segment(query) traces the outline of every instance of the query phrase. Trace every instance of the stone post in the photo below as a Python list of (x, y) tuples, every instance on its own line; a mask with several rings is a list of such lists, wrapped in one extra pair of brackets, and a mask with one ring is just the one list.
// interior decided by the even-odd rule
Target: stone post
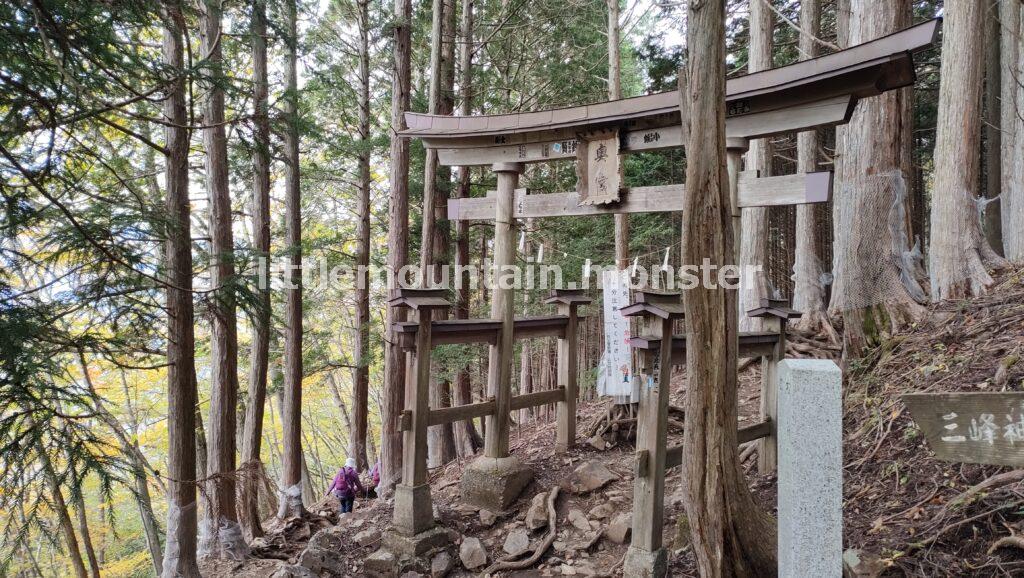
[(841, 370), (830, 360), (788, 359), (779, 363), (778, 418), (778, 576), (801, 576), (840, 577), (842, 573), (842, 427)]

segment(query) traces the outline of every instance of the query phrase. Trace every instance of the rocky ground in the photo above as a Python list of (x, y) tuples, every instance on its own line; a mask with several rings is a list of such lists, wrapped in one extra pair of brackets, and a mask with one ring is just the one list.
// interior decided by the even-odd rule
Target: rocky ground
[[(1024, 270), (1003, 276), (994, 291), (982, 299), (931, 307), (926, 318), (905, 333), (887, 338), (881, 346), (848, 368), (844, 396), (844, 537), (848, 560), (860, 576), (989, 576), (1024, 575), (1024, 541), (1015, 536), (1024, 530), (1024, 471), (944, 462), (935, 459), (898, 396), (911, 391), (1021, 391), (1024, 384)], [(466, 576), (481, 574), (498, 560), (525, 558), (540, 546), (545, 551), (526, 568), (498, 572), (504, 576), (619, 576), (628, 541), (629, 517), (632, 507), (633, 427), (628, 413), (607, 417), (608, 406), (595, 403), (581, 405), (581, 439), (601, 429), (604, 434), (562, 456), (553, 454), (553, 423), (527, 423), (513, 429), (512, 452), (532, 467), (537, 476), (507, 513), (479, 512), (460, 503), (458, 484), (465, 461), (455, 462), (431, 474), (436, 515), (453, 539), (453, 547), (431, 559), (433, 575)], [(255, 552), (278, 559), (258, 559), (206, 569), (215, 575), (256, 576), (361, 576), (363, 560), (377, 549), (391, 515), (388, 501), (359, 502), (355, 511), (333, 526), (330, 503), (318, 505), (325, 516), (278, 526)], [(673, 576), (696, 576), (686, 533), (678, 467), (667, 478), (664, 533)], [(741, 424), (757, 420), (759, 369), (753, 365), (741, 374)], [(775, 476), (757, 476), (753, 471), (753, 454), (746, 451), (748, 479), (765, 508), (774, 511)], [(682, 372), (673, 379), (673, 404), (682, 408), (686, 384)], [(557, 487), (553, 536), (546, 504)], [(681, 443), (681, 427), (670, 428), (670, 444)], [(813, 356), (833, 355), (833, 349), (821, 348)]]

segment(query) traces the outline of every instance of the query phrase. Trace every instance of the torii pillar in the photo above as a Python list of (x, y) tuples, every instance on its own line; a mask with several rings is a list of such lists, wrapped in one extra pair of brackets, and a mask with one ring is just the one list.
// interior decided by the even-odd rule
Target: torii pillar
[(533, 472), (509, 453), (511, 381), (514, 339), (514, 290), (511, 276), (516, 257), (514, 212), (513, 207), (515, 190), (524, 167), (523, 163), (495, 163), (491, 168), (497, 175), (497, 192), (495, 202), (494, 237), (491, 318), (502, 322), (500, 332), (489, 350), (487, 395), (496, 401), (495, 413), (486, 417), (484, 455), (465, 468), (461, 483), (463, 499), (467, 504), (494, 512), (503, 511), (514, 501), (533, 477)]

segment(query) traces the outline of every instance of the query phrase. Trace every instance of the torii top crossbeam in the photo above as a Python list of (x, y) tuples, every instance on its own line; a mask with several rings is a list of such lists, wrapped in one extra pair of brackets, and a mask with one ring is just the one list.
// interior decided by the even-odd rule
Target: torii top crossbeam
[[(848, 121), (858, 100), (912, 84), (915, 79), (913, 53), (933, 46), (942, 20), (935, 19), (869, 42), (817, 58), (728, 80), (726, 89), (727, 117), (727, 137), (757, 138)], [(621, 130), (622, 152), (682, 147), (678, 91), (538, 112), (461, 117), (406, 113), (407, 128), (399, 134), (422, 139), (426, 147), (439, 149), (439, 161), (446, 165), (479, 165), (497, 162), (540, 162), (576, 156), (575, 142), (557, 142), (584, 133), (613, 127)]]

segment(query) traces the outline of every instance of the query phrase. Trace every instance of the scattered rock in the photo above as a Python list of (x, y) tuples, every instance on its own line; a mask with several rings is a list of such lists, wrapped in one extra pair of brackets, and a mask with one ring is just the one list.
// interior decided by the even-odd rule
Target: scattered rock
[(370, 529), (364, 530), (356, 534), (353, 539), (359, 546), (366, 547), (375, 544), (380, 540), (381, 536), (380, 532), (375, 529), (371, 528)]
[(317, 575), (312, 572), (308, 569), (302, 566), (294, 565), (281, 565), (271, 576), (271, 578), (317, 578)]
[(533, 531), (543, 528), (548, 524), (548, 514), (546, 501), (547, 499), (547, 492), (541, 492), (532, 499), (531, 505), (527, 513), (525, 521), (527, 528)]
[(624, 544), (630, 535), (631, 529), (632, 513), (623, 513), (615, 518), (605, 531), (605, 535), (613, 542), (620, 544)]
[(610, 518), (615, 513), (615, 509), (611, 504), (603, 503), (596, 506), (589, 511), (589, 517), (601, 520)]
[(619, 478), (609, 470), (602, 464), (596, 461), (591, 460), (584, 463), (575, 469), (572, 478), (571, 487), (574, 492), (579, 493), (585, 493), (594, 491), (601, 488), (609, 483)]
[(573, 509), (569, 511), (567, 518), (570, 523), (579, 530), (585, 532), (591, 529), (587, 517), (579, 510)]
[(844, 552), (843, 557), (843, 574), (844, 578), (875, 578), (881, 575), (885, 568), (885, 564), (881, 562), (878, 556), (858, 549), (849, 549)]
[(482, 508), (479, 512), (479, 519), (482, 526), (486, 527), (490, 527), (494, 525), (497, 521), (497, 517), (494, 513), (490, 511)]
[(516, 528), (510, 532), (507, 536), (502, 549), (511, 556), (518, 556), (529, 550), (530, 542), (528, 532), (522, 528)]
[(474, 537), (466, 537), (461, 544), (459, 553), (460, 559), (464, 567), (471, 570), (481, 567), (487, 562), (487, 553), (479, 539)]
[(442, 551), (433, 557), (431, 564), (431, 578), (444, 578), (454, 569), (454, 562), (450, 554), (446, 551)]

